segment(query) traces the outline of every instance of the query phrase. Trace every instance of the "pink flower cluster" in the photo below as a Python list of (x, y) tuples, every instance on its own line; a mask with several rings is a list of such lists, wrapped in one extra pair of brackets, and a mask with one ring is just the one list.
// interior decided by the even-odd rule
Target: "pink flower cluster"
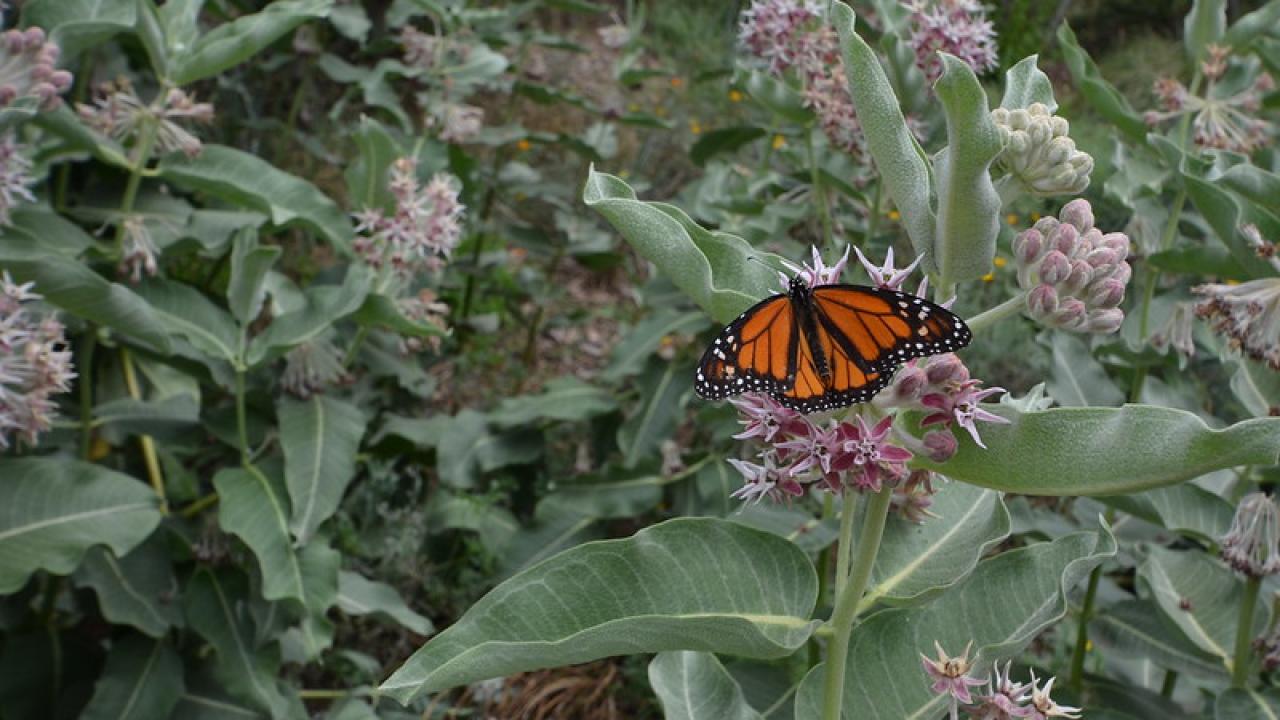
[(35, 446), (40, 434), (49, 430), (56, 410), (52, 395), (68, 391), (75, 376), (63, 326), (53, 315), (38, 312), (31, 304), (41, 298), (31, 290), (32, 284), (15, 284), (6, 271), (0, 277), (0, 449), (9, 448), (13, 438), (29, 446)]
[(815, 113), (825, 134), (833, 145), (855, 156), (863, 153), (863, 137), (848, 88), (848, 80), (835, 31), (825, 22), (820, 4), (812, 1), (782, 0), (755, 0), (742, 17), (739, 34), (740, 42), (746, 51), (762, 61), (770, 73), (780, 77), (793, 68), (802, 80), (804, 104)]
[(32, 27), (25, 30), (11, 29), (0, 35), (0, 107), (6, 107), (21, 97), (35, 97), (41, 110), (47, 111), (56, 109), (61, 106), (62, 101), (59, 95), (70, 88), (74, 76), (69, 72), (55, 68), (61, 51), (59, 46), (47, 40), (42, 28)]
[[(971, 641), (960, 656), (949, 656), (935, 640), (937, 660), (921, 654), (923, 668), (931, 684), (930, 688), (935, 694), (947, 697), (949, 704), (949, 715), (952, 720), (957, 720), (962, 710), (971, 720), (1012, 720), (1019, 718), (1034, 720), (1048, 720), (1052, 718), (1080, 718), (1080, 708), (1060, 705), (1050, 697), (1056, 678), (1051, 678), (1041, 687), (1033, 672), (1030, 683), (1015, 683), (1010, 678), (1011, 662), (1006, 664), (1003, 671), (996, 664), (990, 677), (985, 681), (969, 674), (974, 664), (968, 657), (973, 645)], [(986, 685), (985, 691), (975, 697), (971, 689)]]
[(17, 142), (13, 131), (0, 136), (0, 226), (11, 226), (11, 211), (21, 201), (34, 202), (37, 200), (28, 187), (36, 181), (29, 174), (33, 166), (28, 154), (31, 148)]
[(985, 448), (977, 427), (977, 421), (1005, 424), (1010, 421), (982, 408), (981, 402), (988, 397), (1005, 393), (1002, 387), (981, 388), (982, 381), (971, 378), (967, 367), (953, 352), (941, 355), (909, 361), (898, 372), (888, 391), (886, 401), (901, 409), (923, 410), (928, 413), (922, 421), (922, 427), (931, 428), (922, 438), (922, 453), (935, 462), (946, 462), (956, 453), (957, 443), (951, 429), (954, 425), (965, 430), (977, 445)]
[(994, 70), (998, 64), (994, 27), (986, 17), (985, 7), (973, 0), (913, 0), (906, 4), (911, 13), (911, 33), (909, 41), (916, 54), (916, 63), (932, 83), (942, 74), (942, 63), (937, 53), (943, 52), (956, 56), (979, 74)]
[(1188, 114), (1192, 115), (1192, 139), (1199, 147), (1220, 149), (1247, 154), (1267, 145), (1274, 127), (1259, 115), (1263, 97), (1275, 89), (1274, 79), (1265, 71), (1258, 73), (1251, 83), (1229, 94), (1218, 91), (1218, 83), (1228, 68), (1231, 47), (1208, 45), (1206, 60), (1202, 61), (1201, 72), (1206, 81), (1203, 95), (1193, 95), (1180, 81), (1165, 76), (1155, 81), (1153, 89), (1162, 109), (1144, 113), (1144, 122), (1153, 127)]
[(404, 280), (420, 270), (439, 271), (460, 241), (462, 230), (461, 218), (465, 207), (460, 203), (456, 180), (445, 174), (436, 174), (424, 187), (418, 183), (416, 160), (407, 157), (398, 159), (392, 166), (389, 187), (395, 201), (394, 212), (389, 216), (379, 209), (370, 208), (356, 215), (358, 236), (353, 244), (354, 249), (372, 268), (379, 269), (387, 267)]
[(78, 104), (77, 111), (86, 124), (105, 135), (119, 141), (135, 138), (146, 123), (155, 122), (155, 140), (157, 149), (163, 153), (180, 151), (190, 158), (198, 156), (202, 150), (202, 142), (183, 126), (188, 123), (209, 124), (214, 118), (213, 104), (197, 102), (182, 89), (172, 88), (161, 98), (157, 98), (149, 105), (136, 94), (132, 85), (127, 79), (122, 78), (114, 82), (103, 83), (96, 88), (93, 104)]
[(1029, 291), (1026, 301), (1028, 313), (1043, 324), (1076, 332), (1107, 334), (1117, 331), (1125, 317), (1120, 308), (1132, 270), (1127, 260), (1131, 244), (1125, 233), (1115, 232), (1104, 234), (1094, 226), (1093, 214), (1088, 200), (1076, 199), (1064, 206), (1058, 218), (1044, 217), (1031, 228), (1017, 235), (1012, 244), (1020, 286)]

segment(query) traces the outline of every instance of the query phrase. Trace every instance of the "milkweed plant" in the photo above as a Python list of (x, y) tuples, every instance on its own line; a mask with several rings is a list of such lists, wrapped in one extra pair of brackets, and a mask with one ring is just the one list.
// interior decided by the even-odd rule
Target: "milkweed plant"
[[(753, 0), (736, 16), (732, 67), (693, 78), (733, 108), (733, 126), (679, 116), (693, 89), (646, 58), (647, 25), (665, 4), (537, 1), (504, 8), (449, 2), (286, 0), (268, 3), (30, 0), (5, 11), (0, 56), (0, 719), (63, 717), (664, 717), (692, 720), (919, 718), (1266, 718), (1280, 715), (1280, 509), (1272, 495), (1280, 473), (1280, 201), (1275, 116), (1280, 0), (1228, 19), (1225, 0), (1194, 0), (1183, 24), (1184, 76), (1159, 76), (1141, 109), (1110, 83), (1065, 22), (1054, 31), (1070, 94), (1031, 57), (1001, 58), (995, 10), (975, 0), (879, 1)], [(904, 361), (870, 401), (806, 415), (765, 391), (714, 402), (692, 398), (696, 361), (714, 329), (794, 285), (856, 284), (925, 298), (962, 318), (973, 337), (965, 348)], [(607, 62), (617, 87), (595, 96), (557, 80), (576, 69), (554, 53)], [(676, 147), (699, 173), (665, 173), (661, 153)], [(572, 12), (595, 24), (583, 38), (556, 35)], [(646, 282), (608, 295), (629, 268)]]

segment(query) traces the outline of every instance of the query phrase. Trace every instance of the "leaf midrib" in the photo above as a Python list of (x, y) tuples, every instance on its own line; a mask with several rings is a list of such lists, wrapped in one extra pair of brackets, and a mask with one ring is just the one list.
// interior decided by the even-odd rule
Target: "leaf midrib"
[(5, 541), (23, 534), (62, 524), (113, 514), (153, 508), (153, 502), (141, 502), (102, 508), (46, 519), (0, 532), (0, 542)]

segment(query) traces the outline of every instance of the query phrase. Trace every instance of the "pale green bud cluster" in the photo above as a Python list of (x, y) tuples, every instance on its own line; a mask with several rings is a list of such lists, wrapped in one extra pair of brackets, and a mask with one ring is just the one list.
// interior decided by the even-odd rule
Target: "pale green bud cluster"
[(998, 108), (992, 111), (992, 117), (1000, 132), (1005, 146), (997, 161), (1005, 170), (1021, 182), (1031, 193), (1042, 196), (1069, 195), (1080, 194), (1088, 185), (1094, 161), (1090, 155), (1077, 149), (1073, 140), (1068, 136), (1069, 125), (1066, 119), (1053, 115), (1046, 106), (1040, 103), (1034, 103), (1024, 109)]

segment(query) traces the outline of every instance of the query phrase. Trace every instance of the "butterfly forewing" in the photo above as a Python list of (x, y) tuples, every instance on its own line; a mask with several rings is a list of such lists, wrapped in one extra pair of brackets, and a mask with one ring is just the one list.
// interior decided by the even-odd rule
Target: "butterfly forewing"
[[(716, 399), (749, 391), (770, 393), (782, 404), (805, 413), (825, 411), (868, 400), (889, 383), (896, 368), (909, 359), (959, 350), (970, 342), (971, 334), (964, 322), (945, 308), (913, 295), (894, 290), (851, 285), (826, 285), (799, 291), (809, 293), (810, 303), (798, 302), (789, 295), (776, 295), (752, 307), (722, 331), (701, 359), (695, 389), (703, 398)], [(811, 328), (823, 362), (815, 358), (805, 327)], [(797, 313), (812, 312), (813, 318), (800, 318)]]

